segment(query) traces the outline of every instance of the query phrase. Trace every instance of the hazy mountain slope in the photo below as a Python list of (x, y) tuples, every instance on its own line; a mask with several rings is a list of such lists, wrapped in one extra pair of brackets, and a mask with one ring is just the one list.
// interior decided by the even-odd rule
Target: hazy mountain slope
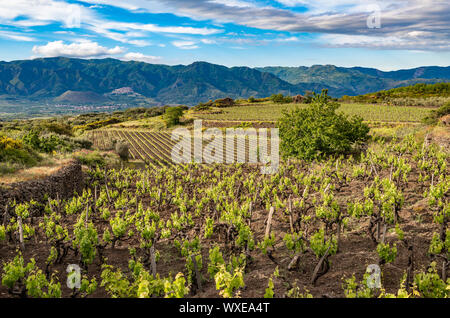
[(411, 85), (417, 83), (432, 83), (450, 80), (450, 67), (423, 67), (407, 70), (402, 70), (386, 72), (371, 68), (354, 67), (350, 68), (338, 67), (331, 65), (316, 65), (309, 67), (265, 67), (256, 69), (265, 72), (269, 72), (292, 84), (304, 85), (306, 83), (318, 83), (331, 87), (330, 92), (336, 91), (335, 95), (355, 95), (364, 94), (397, 87)]
[(351, 68), (343, 68), (330, 65), (306, 67), (270, 67), (260, 68), (236, 67), (229, 68), (224, 66), (201, 62), (185, 65), (170, 66), (112, 59), (104, 59), (88, 60), (68, 58), (40, 58), (40, 59), (5, 62), (0, 62), (0, 96), (27, 99), (52, 101), (67, 92), (86, 92), (83, 94), (91, 94), (91, 98), (68, 98), (76, 102), (95, 102), (104, 100), (93, 94), (106, 95), (112, 103), (118, 100), (117, 96), (113, 98), (110, 93), (121, 88), (130, 88), (137, 96), (120, 97), (129, 104), (133, 104), (133, 100), (139, 96), (140, 101), (163, 104), (182, 104), (193, 105), (213, 99), (228, 97), (234, 98), (265, 97), (277, 93), (293, 95), (303, 94), (308, 90), (319, 92), (326, 87), (331, 95), (337, 97), (344, 95), (358, 95), (423, 82), (450, 81), (450, 67), (423, 67), (415, 69), (384, 72), (374, 69), (357, 67)]
[(106, 94), (123, 87), (131, 87), (134, 92), (157, 100), (162, 103), (183, 103), (192, 105), (199, 102), (228, 96), (234, 98), (255, 96), (264, 97), (275, 93), (294, 94), (303, 93), (305, 89), (309, 89), (309, 84), (304, 87), (290, 84), (269, 73), (263, 73), (254, 69), (243, 67), (229, 68), (203, 62), (197, 62), (187, 66), (175, 66), (157, 65), (138, 62), (125, 62), (113, 59), (89, 60), (62, 58), (48, 58), (31, 60), (8, 62), (0, 62), (0, 94), (6, 94), (37, 98), (56, 97), (68, 91), (74, 91), (93, 92), (99, 94)]

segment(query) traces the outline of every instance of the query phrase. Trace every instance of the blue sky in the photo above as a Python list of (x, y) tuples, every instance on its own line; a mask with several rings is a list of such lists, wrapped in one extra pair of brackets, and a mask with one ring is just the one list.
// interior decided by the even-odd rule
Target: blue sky
[(230, 66), (308, 66), (316, 64), (332, 64), (340, 66), (362, 66), (390, 70), (430, 65), (450, 66), (450, 4), (448, 0), (340, 0), (93, 0), (0, 0), (0, 60), (7, 61), (40, 57), (63, 56), (86, 58), (101, 58), (110, 57), (126, 60), (135, 60), (163, 64), (189, 64), (195, 61), (204, 61)]

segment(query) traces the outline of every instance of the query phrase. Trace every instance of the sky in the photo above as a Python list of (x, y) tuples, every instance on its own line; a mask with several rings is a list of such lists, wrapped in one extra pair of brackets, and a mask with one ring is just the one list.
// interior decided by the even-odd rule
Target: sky
[(347, 67), (360, 66), (377, 68), (385, 71), (433, 65), (450, 66), (450, 0), (288, 0), (17, 0), (0, 0), (0, 60), (6, 61), (44, 57), (64, 56), (79, 58), (115, 58), (123, 60), (135, 60), (150, 63), (176, 65), (202, 61), (229, 66), (309, 66), (319, 64), (330, 64)]

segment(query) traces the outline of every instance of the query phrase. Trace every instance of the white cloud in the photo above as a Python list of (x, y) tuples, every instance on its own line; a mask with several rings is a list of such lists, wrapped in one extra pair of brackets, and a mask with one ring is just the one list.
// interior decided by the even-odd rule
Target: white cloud
[(61, 56), (83, 58), (103, 57), (120, 54), (124, 52), (123, 48), (117, 46), (113, 48), (107, 48), (99, 45), (98, 43), (86, 40), (80, 40), (80, 41), (68, 44), (66, 44), (62, 41), (58, 41), (50, 42), (45, 45), (41, 46), (34, 46), (32, 50), (34, 54), (45, 57), (54, 57)]
[[(154, 24), (133, 23), (121, 22), (106, 20), (98, 15), (92, 6), (88, 7), (78, 4), (70, 4), (64, 1), (50, 0), (14, 0), (12, 1), (0, 0), (0, 24), (27, 28), (25, 27), (41, 26), (54, 23), (58, 23), (64, 28), (84, 28), (106, 37), (122, 43), (129, 43), (138, 46), (146, 46), (150, 43), (144, 39), (150, 33), (186, 34), (195, 35), (209, 35), (222, 32), (222, 30), (215, 28), (200, 28), (180, 26), (161, 26)], [(119, 1), (115, 4), (125, 7), (130, 10), (139, 8), (140, 6), (126, 5), (127, 1)], [(94, 4), (109, 4), (108, 1), (84, 1)]]
[[(214, 23), (232, 23), (265, 30), (283, 31), (322, 34), (353, 35), (377, 37), (381, 40), (385, 37), (395, 37), (401, 39), (404, 44), (398, 49), (412, 48), (417, 44), (414, 49), (439, 50), (443, 48), (442, 42), (450, 42), (450, 30), (448, 26), (448, 18), (450, 10), (450, 2), (441, 0), (386, 0), (382, 1), (352, 0), (279, 0), (277, 1), (291, 7), (305, 6), (308, 10), (302, 13), (287, 9), (282, 9), (271, 6), (264, 2), (236, 0), (80, 0), (85, 2), (107, 4), (124, 8), (134, 7), (135, 10), (154, 13), (170, 13), (196, 20), (207, 21)], [(381, 28), (375, 30), (368, 28), (366, 22), (370, 15), (374, 12), (374, 8), (379, 8), (381, 12)], [(416, 31), (426, 31), (433, 32), (434, 37), (423, 37), (414, 39), (406, 34)], [(375, 48), (383, 47), (376, 44)], [(358, 46), (358, 43), (348, 44)]]
[(36, 39), (32, 37), (24, 35), (20, 33), (13, 32), (0, 30), (0, 37), (17, 41), (21, 41), (28, 42), (35, 41)]
[(136, 46), (141, 47), (150, 46), (152, 43), (146, 40), (131, 40), (127, 42), (129, 43)]
[(216, 44), (217, 42), (215, 40), (207, 39), (202, 39), (201, 42), (205, 44)]
[(120, 59), (127, 61), (139, 61), (149, 63), (154, 63), (159, 62), (163, 59), (161, 57), (155, 56), (145, 55), (141, 53), (135, 52), (130, 52), (126, 54)]
[[(81, 5), (67, 3), (63, 1), (47, 0), (38, 0), (34, 1), (26, 0), (20, 0), (8, 1), (2, 0), (0, 3), (0, 23), (10, 24), (20, 26), (36, 26), (48, 24), (54, 22), (58, 22), (67, 27), (78, 27), (81, 20), (91, 20), (93, 17), (93, 13), (87, 8)], [(27, 18), (29, 19), (14, 20), (19, 17)]]
[(207, 35), (216, 34), (222, 32), (222, 31), (218, 29), (204, 28), (200, 28), (177, 26), (160, 26), (153, 24), (128, 23), (126, 22), (108, 22), (104, 21), (106, 22), (101, 23), (101, 27), (105, 29), (112, 30), (119, 30), (124, 31), (131, 30), (135, 30), (151, 32), (160, 33), (184, 34), (199, 35)]
[(293, 36), (292, 37), (282, 38), (276, 38), (275, 41), (278, 42), (298, 42), (301, 40), (297, 37)]
[[(450, 2), (443, 0), (385, 0), (381, 1), (353, 0), (276, 0), (288, 7), (305, 6), (308, 10), (302, 13), (297, 11), (270, 6), (267, 1), (244, 0), (80, 0), (75, 3), (69, 3), (65, 0), (0, 0), (0, 24), (26, 28), (58, 22), (64, 28), (75, 28), (79, 26), (104, 37), (123, 43), (127, 43), (137, 46), (146, 46), (151, 44), (148, 38), (151, 33), (161, 33), (171, 36), (175, 34), (206, 36), (222, 33), (224, 28), (210, 25), (225, 23), (231, 23), (266, 30), (312, 33), (321, 35), (325, 34), (349, 37), (356, 36), (374, 38), (363, 42), (366, 47), (395, 49), (395, 43), (399, 49), (420, 50), (448, 50), (450, 39), (450, 29), (448, 25), (448, 17), (450, 13)], [(135, 12), (168, 13), (210, 23), (209, 27), (173, 26), (125, 22), (106, 20), (93, 5), (111, 5)], [(375, 3), (381, 10), (381, 28), (375, 30), (367, 28), (366, 21), (374, 7)], [(1, 36), (16, 40), (29, 40), (33, 38), (28, 34), (15, 33)], [(362, 44), (355, 40), (345, 40), (347, 46), (360, 47)], [(194, 43), (193, 45), (179, 45), (180, 48), (190, 49), (199, 47)], [(384, 46), (382, 42), (384, 38), (397, 39)], [(323, 44), (340, 46), (340, 43)], [(197, 43), (207, 43), (199, 39)]]
[(172, 41), (171, 43), (176, 47), (182, 49), (195, 49), (199, 48), (196, 44), (196, 42), (192, 41)]
[(353, 47), (379, 49), (401, 49), (415, 51), (419, 47), (427, 47), (429, 43), (433, 43), (433, 48), (436, 50), (450, 50), (450, 42), (422, 34), (422, 32), (417, 33), (411, 31), (409, 35), (398, 36), (394, 35), (381, 37), (361, 35), (335, 35), (325, 34), (319, 37), (317, 43), (320, 45), (330, 47)]

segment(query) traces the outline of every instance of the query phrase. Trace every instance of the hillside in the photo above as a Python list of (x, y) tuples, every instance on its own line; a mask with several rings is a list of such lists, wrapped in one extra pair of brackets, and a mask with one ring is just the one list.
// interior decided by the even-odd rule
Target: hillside
[(6, 62), (0, 62), (0, 94), (32, 98), (54, 98), (68, 91), (87, 91), (102, 95), (110, 93), (124, 87), (128, 87), (137, 93), (149, 98), (153, 98), (157, 102), (167, 104), (184, 104), (193, 105), (213, 99), (228, 97), (236, 98), (253, 96), (258, 97), (264, 97), (273, 93), (296, 94), (313, 87), (311, 85), (299, 86), (290, 84), (269, 73), (265, 73), (246, 67), (236, 67), (232, 68), (201, 62), (197, 62), (187, 66), (180, 65), (176, 66), (157, 65), (140, 62), (125, 62), (113, 59), (88, 60), (65, 58), (46, 58), (40, 59)]
[(345, 95), (359, 95), (422, 82), (427, 83), (450, 81), (450, 67), (425, 67), (416, 69), (387, 72), (365, 68), (344, 68), (331, 65), (293, 68), (283, 67), (252, 68), (246, 67), (229, 67), (202, 62), (185, 65), (170, 66), (131, 61), (127, 62), (114, 59), (100, 59), (88, 60), (58, 57), (6, 62), (0, 62), (0, 97), (48, 103), (58, 102), (77, 103), (107, 103), (148, 106), (154, 105), (173, 104), (195, 105), (201, 102), (228, 97), (234, 98), (265, 97), (279, 93), (290, 95), (303, 94), (307, 91), (319, 92), (323, 89), (328, 89), (331, 96), (338, 97)]
[(299, 85), (303, 85), (307, 83), (319, 83), (326, 86), (330, 86), (330, 92), (332, 96), (353, 95), (359, 95), (404, 86), (412, 85), (418, 83), (433, 83), (446, 81), (450, 81), (450, 67), (422, 67), (413, 69), (384, 72), (376, 69), (370, 68), (355, 67), (351, 68), (338, 67), (331, 65), (315, 65), (311, 67), (269, 67), (257, 68), (258, 70), (271, 73), (292, 84)]
[(418, 83), (418, 84), (379, 91), (377, 92), (354, 96), (344, 96), (340, 99), (345, 102), (384, 103), (388, 103), (396, 105), (406, 105), (429, 106), (441, 106), (450, 100), (450, 83), (438, 83), (432, 84)]
[(98, 93), (93, 92), (71, 91), (66, 91), (66, 92), (59, 96), (54, 99), (57, 102), (65, 102), (77, 104), (84, 103), (102, 103), (107, 101), (108, 100), (105, 96), (97, 94)]

